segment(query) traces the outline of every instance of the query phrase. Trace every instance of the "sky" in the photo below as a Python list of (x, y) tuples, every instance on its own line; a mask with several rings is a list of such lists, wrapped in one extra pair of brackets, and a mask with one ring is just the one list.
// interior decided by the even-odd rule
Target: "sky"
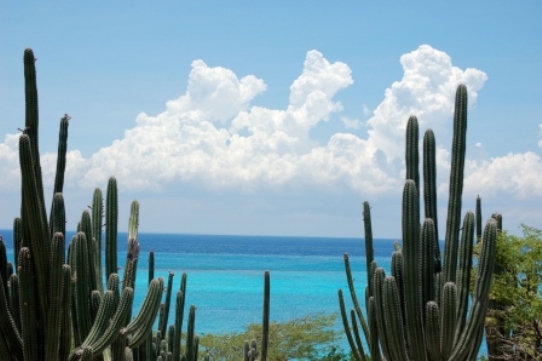
[(542, 5), (539, 1), (445, 2), (275, 1), (271, 2), (237, 1), (83, 2), (22, 2), (0, 1), (0, 119), (0, 229), (10, 228), (20, 209), (20, 180), (17, 144), (24, 117), (23, 51), (30, 46), (35, 52), (40, 111), (40, 146), (47, 205), (52, 197), (59, 119), (67, 113), (70, 117), (65, 193), (68, 229), (75, 229), (97, 186), (105, 190), (109, 176), (118, 178), (120, 208), (119, 229), (127, 230), (129, 205), (136, 198), (140, 203), (140, 232), (345, 237), (363, 237), (362, 202), (371, 203), (374, 238), (401, 238), (401, 195), (405, 179), (404, 156), (406, 121), (411, 114), (418, 117), (421, 135), (429, 128), (435, 132), (437, 143), (439, 222), (444, 223), (447, 203), (454, 93), (458, 84), (465, 84), (470, 94), (463, 213), (474, 208), (476, 196), (480, 194), (485, 221), (495, 212), (503, 213), (504, 228), (517, 234), (521, 223), (542, 229), (542, 69)]

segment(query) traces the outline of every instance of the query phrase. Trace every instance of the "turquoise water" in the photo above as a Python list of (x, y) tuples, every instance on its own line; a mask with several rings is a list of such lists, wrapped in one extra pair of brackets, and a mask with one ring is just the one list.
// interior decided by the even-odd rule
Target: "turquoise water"
[[(262, 318), (264, 270), (271, 271), (271, 321), (285, 321), (311, 314), (339, 312), (337, 289), (344, 290), (348, 307), (351, 307), (344, 268), (343, 253), (348, 252), (360, 301), (362, 301), (366, 282), (364, 242), (360, 239), (339, 238), (272, 237), (147, 234), (139, 234), (141, 249), (135, 291), (134, 310), (138, 310), (143, 300), (148, 281), (148, 255), (150, 250), (155, 251), (155, 276), (162, 276), (166, 282), (170, 271), (174, 273), (172, 304), (179, 288), (182, 273), (187, 273), (186, 314), (190, 305), (196, 305), (196, 331), (200, 334), (240, 331), (249, 323), (260, 323)], [(374, 256), (379, 266), (389, 271), (394, 240), (382, 239), (374, 241)], [(119, 238), (119, 267), (124, 264), (127, 235), (121, 234)], [(8, 259), (13, 260), (10, 231), (1, 231), (8, 250)], [(172, 305), (169, 316), (170, 324), (174, 319), (174, 306)], [(344, 338), (341, 343), (344, 350), (349, 349)], [(342, 331), (342, 326), (337, 318), (336, 329)]]

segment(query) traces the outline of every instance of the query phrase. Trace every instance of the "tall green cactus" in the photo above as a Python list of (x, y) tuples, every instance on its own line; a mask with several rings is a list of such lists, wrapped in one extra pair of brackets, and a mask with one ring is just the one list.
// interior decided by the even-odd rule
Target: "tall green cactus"
[[(364, 202), (364, 217), (368, 284), (366, 290), (366, 310), (368, 323), (362, 313), (355, 291), (347, 253), (344, 258), (349, 289), (356, 312), (352, 311), (352, 320), (348, 320), (342, 291), (339, 289), (339, 302), (345, 331), (355, 359), (365, 361), (365, 352), (361, 342), (357, 322), (361, 323), (372, 360), (381, 360), (381, 354), (386, 360), (424, 361), (452, 361), (475, 360), (481, 343), (490, 286), (494, 269), (497, 226), (495, 220), (488, 221), (482, 236), (483, 240), (478, 269), (474, 281), (474, 292), (469, 300), (475, 225), (475, 215), (468, 211), (461, 226), (460, 222), (466, 143), (467, 113), (467, 88), (460, 84), (456, 94), (449, 197), (445, 242), (444, 261), (441, 265), (437, 226), (435, 144), (433, 132), (429, 130), (425, 133), (423, 144), (424, 153), (423, 164), (425, 221), (420, 220), (420, 190), (418, 170), (418, 126), (416, 117), (409, 118), (407, 127), (406, 158), (407, 178), (403, 192), (402, 220), (403, 244), (393, 253), (391, 275), (387, 277), (383, 268), (378, 268), (373, 259), (370, 211), (368, 203)], [(478, 199), (476, 222), (480, 217), (480, 203)]]
[[(118, 295), (118, 276), (116, 266), (116, 249), (117, 225), (116, 182), (112, 179), (106, 211), (109, 223), (106, 228), (110, 240), (106, 260), (111, 267), (109, 290), (103, 293), (100, 262), (102, 215), (101, 191), (95, 192), (92, 219), (89, 212), (84, 212), (78, 227), (79, 231), (73, 238), (68, 249), (68, 259), (65, 259), (65, 207), (62, 193), (66, 163), (68, 116), (61, 118), (56, 173), (50, 214), (48, 220), (45, 208), (38, 142), (39, 130), (35, 59), (31, 49), (25, 49), (24, 56), (26, 114), (25, 126), (19, 141), (19, 154), (21, 173), (21, 216), (14, 220), (14, 232), (15, 274), (6, 259), (6, 251), (0, 236), (0, 359), (12, 361), (44, 360), (48, 361), (83, 360), (103, 360), (102, 352), (116, 342), (124, 349), (125, 345), (133, 345), (143, 339), (140, 335), (147, 335), (155, 318), (163, 289), (163, 279), (152, 280), (142, 307), (131, 323), (133, 291), (139, 248), (137, 241), (137, 206), (132, 206), (130, 231), (132, 250), (127, 267), (129, 274), (125, 279), (131, 287), (122, 287), (122, 297)], [(112, 361), (125, 360), (125, 352), (118, 356), (111, 351)], [(72, 351), (72, 333), (75, 347)]]

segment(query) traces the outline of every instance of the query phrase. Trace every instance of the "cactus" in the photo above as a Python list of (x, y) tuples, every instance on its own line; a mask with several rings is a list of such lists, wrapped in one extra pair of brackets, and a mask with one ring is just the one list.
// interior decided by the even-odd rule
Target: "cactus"
[[(456, 361), (475, 360), (481, 343), (490, 286), (494, 268), (497, 225), (495, 220), (488, 221), (482, 236), (480, 199), (477, 200), (476, 215), (468, 211), (460, 228), (461, 205), (466, 145), (467, 111), (467, 91), (465, 86), (459, 85), (456, 94), (449, 197), (445, 242), (444, 261), (441, 267), (437, 227), (435, 145), (434, 134), (430, 129), (425, 133), (423, 143), (423, 176), (424, 180), (423, 201), (426, 219), (420, 223), (420, 190), (418, 170), (418, 126), (416, 117), (409, 118), (407, 127), (406, 158), (407, 178), (403, 192), (402, 220), (403, 244), (393, 253), (391, 275), (387, 276), (383, 268), (378, 268), (373, 259), (370, 208), (367, 202), (364, 203), (364, 217), (368, 284), (366, 290), (366, 307), (367, 321), (363, 315), (355, 291), (348, 257), (345, 253), (345, 266), (348, 284), (355, 311), (348, 320), (342, 291), (339, 289), (339, 304), (346, 334), (355, 360), (366, 360), (357, 323), (361, 324), (372, 360), (381, 360), (381, 354), (388, 360), (452, 360)], [(469, 303), (473, 248), (475, 227), (478, 240), (483, 238), (478, 270), (474, 280), (474, 290)]]
[[(34, 56), (31, 49), (25, 49), (24, 56), (26, 112), (25, 126), (19, 141), (19, 152), (22, 188), (21, 216), (14, 220), (14, 233), (15, 273), (7, 260), (3, 240), (0, 236), (0, 359), (14, 361), (47, 360), (103, 360), (102, 352), (116, 342), (124, 352), (119, 356), (113, 355), (112, 361), (125, 360), (125, 344), (132, 346), (146, 338), (139, 335), (147, 335), (156, 316), (163, 288), (163, 282), (160, 278), (152, 281), (142, 306), (132, 323), (130, 319), (139, 247), (137, 240), (137, 201), (132, 207), (130, 227), (130, 250), (125, 275), (126, 287), (122, 287), (122, 297), (118, 293), (119, 281), (116, 266), (117, 208), (116, 183), (113, 177), (110, 181), (106, 214), (109, 223), (106, 228), (109, 242), (105, 258), (110, 270), (107, 291), (103, 291), (100, 261), (102, 216), (101, 191), (96, 191), (94, 196), (92, 218), (89, 212), (84, 211), (77, 232), (68, 246), (68, 259), (65, 258), (65, 210), (62, 192), (65, 172), (69, 115), (64, 115), (60, 122), (58, 154), (53, 198), (48, 219), (45, 209), (38, 142), (39, 131), (38, 104)], [(75, 347), (72, 351), (72, 333)]]

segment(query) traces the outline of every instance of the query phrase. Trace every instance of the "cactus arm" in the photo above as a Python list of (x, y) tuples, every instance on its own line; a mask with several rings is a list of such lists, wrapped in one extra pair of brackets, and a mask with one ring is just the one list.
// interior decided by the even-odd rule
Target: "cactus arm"
[(87, 337), (80, 347), (88, 346), (94, 344), (98, 340), (108, 327), (108, 323), (115, 311), (114, 306), (114, 300), (115, 296), (114, 291), (107, 290), (102, 297), (94, 322), (90, 331)]
[(15, 270), (19, 269), (18, 268), (18, 258), (17, 256), (19, 253), (20, 248), (23, 246), (23, 229), (22, 220), (19, 216), (14, 219), (13, 226), (13, 247), (15, 266)]
[(459, 250), (459, 263), (457, 275), (457, 288), (458, 292), (457, 315), (457, 332), (461, 332), (465, 325), (468, 309), (470, 284), (472, 264), (473, 240), (475, 218), (473, 212), (467, 212), (464, 218), (461, 236), (461, 242)]
[(380, 346), (379, 348), (378, 339), (376, 312), (375, 300), (374, 296), (370, 296), (368, 300), (368, 320), (370, 331), (370, 338), (368, 339), (370, 354), (370, 359), (373, 361), (381, 361)]
[(341, 319), (343, 323), (343, 326), (347, 340), (350, 346), (354, 360), (361, 360), (361, 354), (354, 340), (348, 319), (342, 290), (338, 289), (339, 308), (340, 306)]
[(476, 238), (476, 242), (478, 243), (482, 241), (482, 233), (483, 229), (482, 224), (482, 217), (481, 198), (477, 195), (476, 202), (475, 212)]
[(62, 325), (60, 334), (59, 351), (59, 360), (67, 360), (71, 350), (72, 338), (72, 334), (70, 314), (72, 297), (72, 283), (71, 270), (69, 265), (62, 265), (62, 277), (64, 285), (64, 289), (62, 301), (62, 312), (63, 310), (62, 319)]
[(476, 344), (473, 340), (476, 340), (481, 328), (483, 328), (486, 313), (489, 294), (495, 262), (496, 242), (497, 227), (495, 219), (491, 219), (486, 224), (484, 231), (482, 245), (476, 277), (471, 308), (465, 327), (460, 334), (456, 334), (456, 341), (450, 359), (462, 359), (469, 353), (471, 349), (478, 349), (481, 341)]
[(187, 361), (197, 361), (197, 337), (195, 334), (195, 327), (196, 307), (192, 304), (189, 311), (188, 324), (187, 334), (186, 349), (186, 355)]
[(38, 211), (45, 217), (44, 197), (42, 177), (39, 153), (39, 120), (38, 97), (37, 85), (36, 78), (35, 59), (32, 49), (25, 49), (24, 54), (24, 67), (25, 89), (25, 125), (24, 134), (28, 135), (30, 142), (30, 151), (32, 155), (33, 161), (32, 165), (36, 180), (36, 186), (35, 190), (37, 194), (40, 205)]
[(96, 188), (93, 194), (92, 213), (92, 232), (94, 239), (96, 243), (98, 257), (95, 260), (95, 270), (97, 273), (96, 277), (98, 281), (98, 289), (103, 295), (103, 284), (104, 282), (102, 266), (102, 237), (103, 215), (103, 199), (102, 192), (100, 188)]
[[(363, 202), (363, 211), (364, 233), (365, 252), (366, 260), (367, 274), (368, 276), (371, 272), (370, 268), (374, 258), (373, 238), (372, 229), (371, 219), (370, 206), (368, 202)], [(373, 295), (374, 289), (373, 284), (373, 280), (369, 278), (368, 282), (369, 292), (369, 297)]]
[(410, 342), (408, 348), (411, 359), (421, 361), (425, 359), (425, 343), (422, 325), (420, 291), (420, 287), (418, 282), (419, 264), (419, 235), (420, 231), (419, 214), (419, 198), (417, 192), (417, 186), (413, 180), (407, 180), (404, 187), (403, 198), (403, 251), (405, 266), (404, 270), (405, 310), (407, 333), (406, 339)]
[(423, 140), (423, 168), (424, 190), (424, 195), (425, 217), (433, 220), (435, 237), (434, 252), (434, 260), (435, 272), (441, 272), (441, 266), (440, 249), (439, 240), (438, 223), (437, 206), (436, 153), (435, 137), (433, 131), (430, 129), (425, 132)]
[[(352, 301), (358, 318), (360, 321), (366, 339), (370, 338), (369, 337), (369, 329), (366, 321), (362, 313), (355, 289), (353, 281), (352, 273), (349, 260), (349, 257), (347, 253), (344, 253), (344, 259), (345, 269), (347, 278), (347, 282)], [(370, 295), (370, 290), (369, 293)]]
[(427, 348), (429, 359), (432, 361), (441, 361), (440, 344), (440, 319), (439, 308), (437, 303), (433, 301), (429, 301), (426, 306), (426, 321), (427, 329), (426, 327)]
[(45, 351), (45, 360), (53, 361), (58, 359), (58, 354), (60, 338), (60, 332), (62, 324), (62, 309), (64, 306), (62, 302), (64, 293), (64, 285), (63, 270), (65, 243), (64, 235), (61, 233), (55, 233), (52, 242), (51, 251), (50, 274), (49, 297), (50, 295), (49, 306), (49, 310), (47, 320), (47, 335)]
[(455, 283), (451, 282), (447, 282), (444, 286), (443, 291), (443, 297), (441, 314), (442, 318), (441, 323), (441, 354), (444, 360), (448, 360), (452, 350), (456, 328), (457, 295), (457, 289)]
[(128, 248), (124, 277), (124, 283), (125, 287), (132, 287), (135, 291), (135, 282), (137, 271), (137, 266), (139, 258), (140, 246), (138, 240), (139, 211), (139, 202), (134, 200), (131, 205), (131, 209), (130, 214), (128, 230)]
[(78, 339), (82, 341), (86, 338), (92, 326), (92, 322), (90, 310), (90, 297), (92, 290), (90, 287), (91, 283), (90, 281), (92, 272), (90, 268), (89, 260), (88, 245), (87, 247), (88, 240), (83, 232), (79, 232), (72, 238), (74, 261), (75, 259), (74, 266), (76, 278), (75, 287), (75, 306), (77, 322), (77, 327), (75, 331), (78, 335)]
[[(3, 238), (0, 234), (0, 276), (3, 283), (3, 288), (6, 293), (8, 290), (8, 280), (10, 275), (8, 275), (8, 263), (6, 249), (5, 245), (3, 241)], [(8, 297), (7, 293), (3, 296)]]
[(66, 114), (61, 118), (60, 124), (59, 137), (57, 157), (57, 161), (53, 194), (59, 193), (63, 193), (64, 177), (66, 162), (67, 143), (68, 133), (68, 129), (70, 116)]
[(406, 150), (405, 154), (406, 174), (406, 180), (413, 180), (417, 187), (418, 195), (419, 193), (419, 150), (418, 146), (419, 132), (419, 128), (417, 118), (416, 116), (410, 116), (407, 123), (406, 134)]
[(9, 311), (10, 307), (8, 301), (6, 297), (6, 291), (3, 287), (3, 282), (0, 282), (0, 331), (5, 339), (16, 359), (23, 359), (23, 341), (17, 327), (12, 315)]
[(19, 296), (19, 279), (18, 275), (14, 274), (10, 276), (9, 285), (9, 302), (12, 319), (15, 321), (15, 326), (20, 333), (21, 327), (20, 307)]
[(158, 311), (164, 287), (164, 282), (162, 278), (157, 278), (150, 283), (149, 289), (141, 307), (137, 315), (120, 333), (127, 336), (128, 342), (128, 347), (133, 348), (137, 347), (145, 341), (151, 328)]
[(403, 326), (406, 326), (406, 321), (404, 317), (405, 313), (404, 291), (404, 259), (402, 251), (397, 250), (392, 253), (391, 268), (391, 272), (396, 282), (399, 293), (401, 295), (400, 300), (401, 312), (400, 316)]
[(20, 289), (20, 303), (22, 322), (23, 349), (25, 361), (38, 361), (38, 338), (36, 325), (37, 323), (37, 310), (35, 290), (35, 277), (30, 249), (24, 247), (20, 249), (19, 258), (19, 272), (20, 282), (22, 286)]
[(111, 177), (108, 182), (106, 194), (106, 200), (105, 215), (106, 219), (105, 248), (106, 253), (105, 256), (106, 270), (105, 277), (108, 279), (111, 274), (118, 272), (117, 253), (117, 238), (118, 216), (118, 196), (117, 183), (115, 178)]
[(384, 269), (379, 267), (375, 270), (374, 275), (374, 290), (375, 294), (374, 298), (376, 307), (376, 317), (378, 334), (381, 335), (380, 340), (383, 355), (385, 359), (393, 360), (391, 348), (390, 339), (384, 336), (388, 332), (386, 328), (385, 321), (383, 293), (383, 285), (385, 277), (386, 277)]
[(264, 276), (264, 298), (263, 305), (262, 328), (262, 341), (261, 354), (260, 361), (266, 361), (267, 357), (269, 337), (269, 328), (270, 306), (270, 275), (269, 271), (265, 271)]
[(383, 290), (384, 308), (385, 309), (384, 320), (386, 326), (387, 334), (391, 340), (390, 344), (392, 350), (393, 360), (400, 360), (407, 361), (408, 359), (405, 334), (405, 329), (402, 324), (400, 315), (401, 313), (401, 307), (399, 299), (399, 293), (395, 279), (391, 276), (384, 278)]
[[(435, 273), (434, 250), (435, 240), (434, 223), (433, 219), (427, 218), (424, 222), (422, 227), (421, 246), (420, 253), (421, 251), (419, 276), (421, 291), (421, 303), (422, 307), (427, 304), (427, 302), (435, 300), (434, 289), (435, 279), (434, 277)], [(425, 316), (424, 318), (424, 326), (425, 324)]]
[[(108, 346), (119, 336), (119, 332), (126, 317), (132, 306), (133, 296), (133, 290), (130, 288), (124, 288), (120, 299), (118, 308), (117, 308), (109, 325), (100, 337), (94, 343), (85, 345), (85, 347), (90, 347), (93, 352), (93, 358), (101, 354), (105, 349)], [(78, 355), (82, 353), (82, 348), (78, 347), (72, 354)]]
[(51, 234), (50, 238), (52, 239), (55, 233), (59, 232), (65, 236), (66, 232), (65, 228), (66, 226), (65, 205), (63, 195), (62, 193), (55, 193), (53, 197), (51, 209), (50, 222), (50, 230)]
[[(67, 115), (61, 118), (60, 125), (59, 138), (55, 179), (53, 191), (53, 199), (57, 194), (62, 194), (64, 181), (64, 177), (66, 162), (67, 143), (69, 119), (71, 118)], [(49, 223), (51, 239), (56, 232), (61, 232), (65, 236), (65, 215), (63, 219), (59, 219), (55, 221), (54, 218), (57, 216), (55, 208), (55, 201), (52, 202)], [(64, 221), (64, 225), (62, 225), (62, 221)], [(56, 221), (56, 225), (52, 224)]]
[(366, 361), (365, 352), (361, 339), (358, 326), (358, 322), (356, 318), (356, 314), (355, 310), (351, 310), (350, 315), (352, 327), (352, 330), (357, 347), (360, 351), (361, 360)]
[(45, 263), (50, 254), (49, 249), (49, 243), (46, 241), (50, 235), (42, 203), (43, 197), (40, 198), (38, 187), (38, 182), (34, 167), (34, 160), (31, 151), (31, 139), (24, 134), (19, 137), (19, 151), (22, 181), (23, 185), (24, 201), (23, 207), (26, 220), (29, 223), (30, 241), (28, 245), (33, 251), (33, 262), (35, 262), (40, 312), (42, 315), (46, 315), (47, 292), (46, 291), (47, 284), (46, 279), (47, 271)]
[(175, 322), (175, 331), (173, 347), (173, 355), (174, 361), (180, 361), (181, 357), (181, 346), (182, 328), (184, 312), (186, 289), (186, 283), (187, 277), (186, 273), (182, 273), (181, 280), (180, 289), (177, 293), (176, 299)]
[(460, 85), (457, 89), (455, 102), (454, 123), (453, 139), (451, 155), (451, 165), (449, 187), (449, 197), (447, 219), (446, 224), (444, 274), (444, 282), (455, 282), (456, 277), (457, 255), (462, 200), (463, 180), (466, 146), (467, 114), (467, 90), (464, 85)]
[(167, 329), (167, 326), (170, 306), (173, 281), (174, 274), (173, 272), (169, 272), (168, 279), (168, 281), (166, 293), (166, 297), (164, 311), (160, 320), (160, 324), (159, 328), (162, 335), (165, 337)]

